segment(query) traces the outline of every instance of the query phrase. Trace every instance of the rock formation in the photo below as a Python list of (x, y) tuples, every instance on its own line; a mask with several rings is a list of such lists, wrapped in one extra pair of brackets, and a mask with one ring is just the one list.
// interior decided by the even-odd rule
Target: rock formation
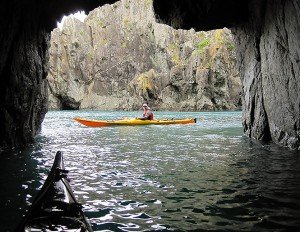
[(101, 0), (97, 1), (91, 0), (55, 1), (48, 1), (26, 0), (22, 1), (14, 0), (1, 0), (0, 3), (0, 78), (1, 82), (0, 87), (0, 151), (4, 148), (22, 147), (34, 141), (34, 137), (38, 132), (41, 126), (44, 116), (47, 111), (47, 84), (46, 79), (48, 68), (48, 53), (50, 33), (56, 25), (56, 21), (60, 19), (64, 13), (69, 13), (77, 9), (83, 9), (88, 11), (104, 3), (113, 3), (113, 0)]
[[(180, 28), (188, 28), (193, 27), (199, 30), (213, 27), (219, 23), (227, 25), (232, 24), (231, 28), (234, 33), (240, 74), (242, 79), (243, 89), (243, 122), (245, 134), (252, 138), (265, 141), (273, 140), (275, 143), (295, 149), (300, 149), (300, 86), (299, 82), (300, 72), (300, 7), (299, 0), (283, 1), (279, 0), (225, 1), (197, 1), (193, 0), (187, 1), (165, 1), (153, 0), (158, 19)], [(227, 8), (228, 15), (224, 16), (220, 9)], [(217, 22), (212, 20), (214, 15), (218, 15)], [(175, 10), (179, 13), (172, 17)], [(230, 12), (235, 12), (235, 18)]]
[(236, 109), (241, 106), (241, 84), (237, 69), (232, 36), (228, 29), (197, 33), (193, 30), (176, 30), (168, 26), (156, 23), (151, 0), (123, 0), (123, 1), (96, 9), (89, 14), (84, 23), (74, 18), (69, 18), (65, 21), (62, 30), (56, 29), (52, 32), (50, 54), (50, 69), (48, 77), (50, 90), (49, 109), (77, 109), (81, 108), (116, 109), (128, 110), (139, 109), (142, 102), (147, 101), (155, 109), (178, 110), (207, 110)]
[(250, 10), (250, 22), (246, 25), (237, 27), (234, 31), (238, 50), (238, 56), (244, 89), (243, 106), (243, 123), (246, 135), (253, 138), (261, 140), (272, 140), (281, 145), (295, 149), (300, 148), (300, 82), (299, 84), (300, 73), (300, 2), (295, 0), (289, 1), (256, 1), (252, 2), (259, 7)]
[[(170, 1), (154, 0), (156, 18), (175, 27), (179, 27), (188, 29), (192, 27), (197, 31), (215, 29), (226, 27), (231, 28), (234, 32), (235, 36), (238, 64), (243, 86), (243, 122), (246, 134), (253, 138), (267, 141), (271, 139), (276, 143), (296, 149), (300, 149), (299, 79), (299, 58), (300, 48), (299, 44), (300, 32), (299, 0), (184, 0), (174, 0)], [(27, 0), (22, 1), (14, 0), (1, 0), (0, 5), (0, 78), (1, 82), (0, 89), (0, 149), (4, 147), (17, 147), (26, 145), (31, 142), (38, 131), (46, 111), (45, 98), (46, 94), (45, 83), (49, 35), (62, 15), (81, 10), (89, 11), (104, 3), (112, 3), (117, 1), (111, 0), (81, 0), (63, 1), (53, 0), (49, 1)]]

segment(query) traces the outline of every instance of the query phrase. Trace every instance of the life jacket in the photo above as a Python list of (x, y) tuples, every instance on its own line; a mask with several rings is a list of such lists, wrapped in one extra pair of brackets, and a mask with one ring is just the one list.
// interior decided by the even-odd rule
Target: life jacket
[[(154, 119), (154, 115), (153, 112), (151, 112), (147, 119), (149, 120), (153, 120)], [(144, 110), (143, 114), (144, 118), (147, 113), (147, 111), (150, 109), (144, 109)]]
[(152, 111), (148, 119), (151, 120), (155, 119), (154, 118), (154, 115)]

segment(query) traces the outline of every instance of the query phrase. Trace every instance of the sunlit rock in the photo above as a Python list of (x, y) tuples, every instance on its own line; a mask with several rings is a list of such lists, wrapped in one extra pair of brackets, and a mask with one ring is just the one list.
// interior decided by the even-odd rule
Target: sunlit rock
[(48, 76), (50, 92), (49, 108), (64, 109), (63, 101), (68, 97), (77, 103), (75, 109), (81, 108), (116, 109), (128, 110), (139, 109), (143, 101), (147, 101), (153, 109), (174, 110), (206, 110), (239, 109), (241, 105), (241, 86), (240, 79), (237, 69), (232, 36), (228, 29), (197, 33), (193, 30), (177, 30), (165, 25), (157, 23), (156, 24), (151, 1), (124, 0), (113, 5), (108, 5), (94, 10), (85, 19), (84, 23), (74, 18), (66, 20), (61, 30), (55, 29), (52, 34), (50, 53), (50, 71)]

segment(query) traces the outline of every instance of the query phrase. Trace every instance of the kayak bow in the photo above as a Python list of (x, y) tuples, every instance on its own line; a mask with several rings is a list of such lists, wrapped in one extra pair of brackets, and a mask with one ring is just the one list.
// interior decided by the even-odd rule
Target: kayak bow
[(83, 213), (81, 204), (78, 203), (71, 188), (67, 179), (67, 173), (69, 172), (64, 169), (63, 157), (62, 153), (58, 150), (52, 168), (42, 188), (35, 199), (30, 209), (19, 225), (16, 231), (82, 231), (80, 232), (86, 231), (91, 232), (93, 231), (91, 227)]
[(172, 119), (152, 120), (144, 120), (136, 118), (130, 119), (110, 120), (96, 120), (80, 118), (76, 117), (78, 118), (74, 118), (74, 120), (88, 127), (96, 127), (117, 126), (128, 126), (149, 125), (160, 125), (181, 124), (185, 124), (196, 123), (196, 118), (178, 119)]

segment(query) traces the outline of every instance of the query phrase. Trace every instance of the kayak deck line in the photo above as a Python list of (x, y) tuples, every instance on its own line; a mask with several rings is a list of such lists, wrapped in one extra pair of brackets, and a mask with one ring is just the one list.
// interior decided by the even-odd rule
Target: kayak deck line
[(64, 169), (63, 156), (59, 150), (56, 154), (54, 162), (50, 172), (44, 184), (36, 197), (29, 210), (20, 223), (16, 231), (54, 231), (72, 231), (92, 232), (93, 231), (82, 210), (82, 205), (78, 203), (74, 194), (69, 184), (69, 181), (67, 177), (68, 171)]
[(196, 123), (197, 119), (195, 118), (175, 119), (165, 119), (149, 120), (145, 120), (137, 118), (126, 119), (114, 120), (102, 120), (88, 119), (76, 117), (74, 120), (88, 127), (96, 127), (117, 126), (131, 126), (152, 125), (162, 125), (183, 124), (187, 124)]

